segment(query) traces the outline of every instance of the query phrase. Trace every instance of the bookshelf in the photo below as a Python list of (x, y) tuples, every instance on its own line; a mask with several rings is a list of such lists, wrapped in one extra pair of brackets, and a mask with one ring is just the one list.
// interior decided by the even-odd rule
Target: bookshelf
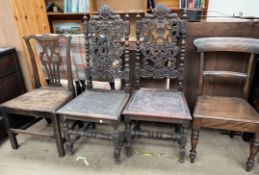
[[(109, 5), (114, 12), (117, 13), (121, 14), (122, 18), (124, 18), (127, 13), (129, 17), (128, 19), (130, 22), (131, 31), (130, 36), (130, 40), (135, 40), (135, 25), (136, 15), (138, 14), (143, 17), (145, 13), (147, 13), (151, 11), (151, 10), (148, 6), (148, 1), (150, 0), (119, 0), (121, 1), (115, 0), (89, 0), (89, 9), (87, 14), (88, 16), (89, 17), (98, 10), (101, 5), (105, 4)], [(50, 2), (55, 3), (57, 7), (58, 5), (58, 11), (60, 12), (47, 12), (48, 19), (51, 32), (53, 32), (53, 28), (52, 23), (53, 20), (82, 20), (85, 13), (63, 13), (64, 11), (64, 0), (44, 0), (46, 4)], [(183, 0), (153, 0), (156, 4), (161, 3), (165, 4), (168, 8), (172, 9), (172, 11), (176, 13), (180, 16), (182, 15), (181, 10), (181, 1), (185, 1)], [(209, 0), (204, 0), (205, 2), (204, 8), (202, 8), (203, 14), (203, 18), (205, 19), (207, 15), (207, 12)], [(196, 0), (187, 0), (190, 1), (198, 1)]]
[[(172, 10), (174, 12), (178, 14), (178, 16), (182, 16), (181, 5), (182, 2), (185, 2), (185, 0), (151, 0), (156, 2), (155, 3), (155, 4), (162, 3)], [(192, 10), (192, 9), (196, 10), (197, 8), (193, 9), (195, 8), (188, 8), (189, 3), (192, 2), (194, 3), (198, 1), (201, 3), (203, 1), (203, 7), (198, 8), (201, 10), (202, 10), (203, 14), (203, 19), (206, 19), (207, 17), (207, 13), (209, 1), (210, 0), (187, 0), (187, 6), (188, 10)], [(152, 10), (149, 8), (147, 8), (147, 12), (149, 12)], [(150, 0), (146, 0), (148, 1)]]

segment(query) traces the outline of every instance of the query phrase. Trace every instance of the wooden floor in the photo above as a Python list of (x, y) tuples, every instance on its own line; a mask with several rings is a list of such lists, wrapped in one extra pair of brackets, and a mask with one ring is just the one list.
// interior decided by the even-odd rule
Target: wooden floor
[[(153, 140), (137, 138), (133, 141), (135, 150), (132, 158), (127, 158), (123, 153), (121, 159), (122, 163), (119, 165), (114, 165), (112, 156), (113, 146), (112, 142), (102, 140), (86, 139), (79, 139), (80, 144), (76, 144), (76, 153), (72, 156), (67, 155), (63, 158), (59, 158), (56, 150), (56, 146), (53, 140), (45, 138), (38, 138), (27, 136), (18, 136), (18, 140), (21, 146), (18, 150), (12, 150), (8, 139), (0, 144), (0, 175), (16, 175), (20, 174), (33, 175), (55, 175), (59, 174), (66, 175), (70, 175), (101, 174), (105, 175), (110, 174), (141, 174), (150, 175), (154, 174), (193, 175), (244, 175), (249, 174), (259, 175), (259, 156), (257, 156), (255, 166), (252, 172), (247, 173), (244, 168), (244, 164), (248, 156), (249, 144), (242, 141), (241, 137), (236, 136), (232, 139), (214, 130), (204, 130), (201, 131), (200, 140), (198, 147), (198, 157), (195, 164), (191, 164), (188, 157), (184, 164), (178, 163), (178, 145), (174, 142)], [(46, 121), (41, 121), (29, 129), (31, 130), (50, 132), (52, 127), (46, 127)], [(81, 157), (86, 158), (88, 165), (82, 160), (76, 160)], [(105, 126), (103, 127), (97, 126), (98, 129), (107, 130)], [(188, 139), (187, 150), (190, 151), (190, 143)], [(158, 129), (161, 129), (160, 126), (154, 126)], [(168, 126), (165, 130), (171, 129)]]

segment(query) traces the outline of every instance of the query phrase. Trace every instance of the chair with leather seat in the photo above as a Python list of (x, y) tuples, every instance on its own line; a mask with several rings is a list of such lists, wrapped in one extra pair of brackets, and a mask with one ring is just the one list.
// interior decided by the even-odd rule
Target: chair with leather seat
[[(183, 91), (184, 65), (185, 53), (185, 35), (186, 37), (185, 21), (178, 18), (176, 14), (172, 13), (170, 9), (167, 8), (162, 4), (157, 5), (152, 14), (148, 14), (142, 19), (137, 20), (136, 24), (137, 42), (136, 40), (137, 46), (135, 74), (136, 81), (135, 82), (136, 89), (131, 98), (123, 113), (125, 120), (126, 130), (125, 128), (126, 142), (126, 152), (129, 157), (132, 153), (132, 137), (136, 136), (140, 136), (157, 139), (164, 139), (179, 142), (180, 162), (183, 162), (185, 158), (186, 134), (186, 129), (191, 119), (192, 119), (186, 101)], [(176, 132), (168, 133), (151, 130), (147, 131), (141, 130), (135, 130), (131, 128), (131, 123), (140, 121), (145, 122), (153, 122), (168, 123), (172, 125), (177, 124)], [(176, 89), (148, 88), (140, 88), (141, 82), (146, 79), (153, 80), (164, 80), (169, 79), (176, 84)]]
[[(121, 119), (121, 114), (130, 96), (129, 71), (129, 52), (128, 48), (129, 30), (129, 22), (121, 19), (120, 15), (114, 14), (106, 4), (100, 7), (97, 13), (93, 15), (89, 21), (84, 21), (84, 27), (86, 46), (86, 60), (87, 68), (86, 73), (87, 81), (86, 90), (80, 95), (57, 111), (57, 112), (63, 119), (63, 132), (66, 140), (65, 145), (67, 152), (72, 154), (74, 152), (73, 145), (80, 136), (84, 136), (88, 138), (94, 138), (114, 141), (114, 157), (115, 163), (119, 163), (120, 153), (124, 138), (123, 133), (117, 129)], [(119, 79), (124, 82), (124, 83), (120, 90), (114, 90), (94, 89), (92, 85), (93, 80), (97, 81), (114, 82), (115, 79)], [(96, 130), (89, 129), (89, 123), (93, 123), (100, 124), (107, 124), (113, 128), (113, 132), (102, 132), (98, 130), (98, 124)], [(80, 129), (75, 128), (74, 121), (80, 121), (84, 122), (84, 126)]]

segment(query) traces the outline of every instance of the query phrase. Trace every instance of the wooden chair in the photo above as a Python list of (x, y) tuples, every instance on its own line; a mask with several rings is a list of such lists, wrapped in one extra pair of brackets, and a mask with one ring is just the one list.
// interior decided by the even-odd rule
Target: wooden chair
[[(165, 139), (177, 141), (179, 142), (180, 152), (180, 162), (183, 162), (185, 157), (186, 135), (185, 129), (188, 125), (189, 121), (192, 119), (183, 93), (184, 62), (185, 52), (185, 22), (179, 19), (176, 14), (170, 13), (170, 10), (160, 3), (154, 10), (153, 14), (148, 14), (141, 20), (137, 20), (137, 27), (136, 31), (137, 35), (137, 49), (135, 73), (136, 77), (136, 89), (124, 111), (123, 114), (125, 118), (126, 127), (125, 134), (127, 138), (126, 141), (126, 152), (129, 157), (132, 153), (132, 136), (141, 136), (160, 139)], [(147, 121), (171, 123), (178, 123), (179, 128), (175, 134), (156, 132), (143, 131), (141, 130), (137, 131), (131, 130), (130, 121)], [(177, 90), (155, 89), (149, 89), (143, 88), (139, 89), (141, 78), (158, 79), (167, 79), (176, 80)]]
[[(192, 164), (196, 158), (196, 149), (199, 136), (199, 132), (202, 127), (234, 131), (255, 133), (255, 138), (250, 147), (250, 155), (246, 164), (247, 171), (250, 171), (254, 164), (254, 158), (258, 150), (259, 142), (259, 117), (257, 112), (250, 106), (246, 100), (248, 96), (254, 69), (255, 54), (259, 54), (259, 40), (257, 39), (230, 37), (214, 37), (210, 38), (201, 38), (194, 40), (194, 44), (197, 48), (197, 50), (200, 54), (200, 65), (199, 88), (199, 95), (194, 112), (194, 116), (192, 128), (192, 135), (191, 140), (192, 148), (190, 154)], [(235, 52), (244, 53), (244, 59), (248, 59), (247, 73), (240, 72), (215, 70), (206, 70), (204, 57), (212, 52)], [(228, 79), (235, 78), (240, 80), (244, 83), (243, 92), (241, 97), (208, 96), (202, 95), (205, 78), (210, 77)]]
[[(86, 58), (87, 68), (86, 72), (87, 82), (87, 90), (56, 112), (63, 117), (63, 131), (66, 139), (65, 146), (68, 153), (73, 153), (73, 145), (80, 136), (84, 136), (90, 138), (96, 138), (100, 139), (113, 140), (115, 149), (114, 150), (114, 155), (115, 163), (119, 163), (120, 152), (124, 138), (123, 133), (118, 131), (118, 127), (120, 120), (121, 113), (128, 100), (130, 95), (129, 92), (130, 88), (129, 79), (129, 52), (128, 48), (129, 30), (129, 22), (121, 19), (119, 15), (114, 14), (107, 5), (102, 5), (98, 11), (98, 14), (94, 14), (88, 23), (85, 16), (84, 28), (86, 44)], [(100, 90), (92, 88), (92, 80), (101, 81), (113, 82), (116, 79), (124, 80), (124, 90)], [(109, 124), (113, 126), (113, 133), (101, 133), (97, 130), (88, 130), (89, 123), (93, 122), (103, 124)], [(84, 121), (85, 123), (83, 127), (79, 130), (75, 127), (74, 121)]]
[[(70, 45), (71, 37), (62, 35), (52, 34), (45, 34), (43, 35), (32, 35), (24, 37), (25, 42), (26, 42), (31, 59), (35, 84), (36, 89), (26, 93), (16, 98), (2, 104), (1, 105), (1, 111), (3, 114), (9, 138), (13, 149), (17, 149), (18, 145), (16, 137), (16, 134), (20, 133), (23, 134), (28, 134), (49, 137), (53, 137), (53, 135), (32, 132), (24, 130), (12, 128), (12, 122), (11, 124), (9, 118), (13, 114), (28, 116), (40, 117), (47, 118), (52, 120), (54, 132), (54, 136), (58, 150), (59, 156), (64, 156), (64, 152), (62, 144), (62, 139), (59, 122), (59, 119), (56, 115), (56, 110), (67, 102), (72, 99), (74, 95), (72, 77), (71, 69), (70, 50)], [(49, 82), (49, 87), (41, 87), (39, 79), (38, 71), (35, 59), (34, 54), (30, 40), (36, 40), (42, 48), (42, 50), (40, 53), (40, 59), (47, 73)], [(59, 68), (61, 59), (60, 53), (56, 51), (57, 43), (60, 39), (64, 39), (66, 43), (66, 58), (68, 82), (68, 88), (63, 88), (60, 81), (60, 72)]]

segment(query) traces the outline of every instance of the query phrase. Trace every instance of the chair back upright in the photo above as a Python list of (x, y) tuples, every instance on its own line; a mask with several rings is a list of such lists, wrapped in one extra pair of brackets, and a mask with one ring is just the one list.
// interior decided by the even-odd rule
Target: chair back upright
[(85, 20), (84, 23), (84, 27), (86, 50), (86, 69), (87, 89), (92, 89), (92, 80), (101, 81), (105, 81), (114, 82), (115, 79), (119, 79), (124, 80), (124, 87), (125, 91), (129, 92), (130, 88), (129, 77), (129, 28), (129, 22), (121, 19), (120, 15), (114, 14), (110, 8), (106, 5), (102, 5), (98, 11), (98, 13), (94, 14), (89, 21)]
[(140, 79), (144, 78), (161, 79), (165, 79), (176, 80), (177, 86), (176, 85), (177, 90), (183, 90), (184, 69), (185, 47), (185, 36), (186, 38), (185, 20), (181, 20), (175, 13), (171, 13), (171, 10), (167, 8), (162, 4), (158, 4), (151, 14), (148, 14), (142, 19), (137, 20), (136, 33), (137, 37), (136, 41), (137, 45), (135, 73), (135, 87), (138, 89), (140, 86)]
[[(243, 86), (241, 96), (246, 99), (248, 98), (249, 92), (251, 85), (254, 70), (255, 66), (255, 54), (259, 54), (259, 39), (248, 38), (238, 37), (207, 37), (195, 39), (193, 43), (196, 46), (197, 50), (200, 54), (200, 60), (199, 83), (199, 88), (198, 94), (202, 96), (204, 83), (204, 78), (212, 77), (213, 78), (220, 78), (229, 79), (234, 78), (242, 81)], [(248, 59), (248, 64), (246, 72), (242, 72), (223, 70), (211, 70), (206, 68), (205, 63), (205, 56), (212, 52), (226, 52), (241, 53), (245, 53), (249, 55), (244, 57), (244, 59)], [(231, 65), (227, 66), (231, 68)], [(234, 59), (236, 58), (231, 58)]]
[[(43, 67), (44, 67), (45, 71), (47, 77), (45, 77), (48, 81), (48, 85), (51, 86), (55, 86), (60, 87), (62, 86), (61, 81), (61, 75), (60, 66), (64, 64), (65, 64), (67, 68), (66, 71), (68, 83), (68, 88), (70, 91), (74, 91), (72, 72), (71, 63), (70, 53), (71, 41), (71, 36), (68, 36), (60, 34), (36, 34), (38, 35), (33, 35), (25, 36), (23, 37), (27, 46), (30, 55), (33, 71), (35, 87), (40, 89), (41, 85), (39, 78), (38, 68), (36, 62), (36, 58), (35, 56), (36, 54), (32, 48), (32, 44), (35, 40), (40, 48), (41, 46), (39, 53), (39, 57)], [(65, 45), (65, 53), (66, 51), (65, 57), (66, 63), (62, 63), (62, 59), (61, 56), (60, 51), (63, 51), (63, 49), (58, 49), (59, 44), (60, 40), (63, 40)]]

